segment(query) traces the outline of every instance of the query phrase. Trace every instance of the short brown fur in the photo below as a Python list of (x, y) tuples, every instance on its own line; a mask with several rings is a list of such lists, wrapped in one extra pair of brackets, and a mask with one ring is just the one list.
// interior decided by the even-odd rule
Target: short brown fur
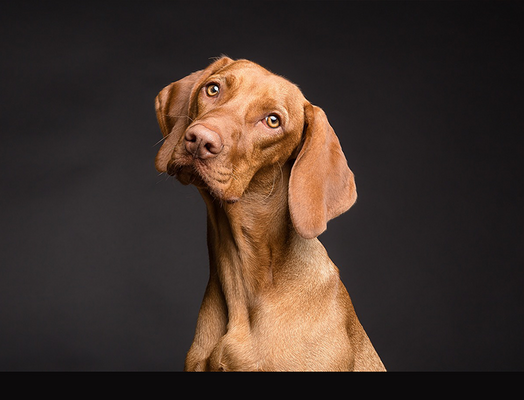
[[(159, 124), (165, 139), (156, 159), (157, 170), (176, 176), (182, 183), (196, 185), (206, 203), (208, 214), (208, 247), (210, 263), (210, 275), (198, 319), (194, 340), (186, 357), (185, 371), (384, 371), (384, 367), (357, 317), (349, 296), (339, 277), (339, 272), (316, 237), (325, 230), (328, 221), (349, 209), (357, 199), (354, 178), (348, 166), (338, 140), (323, 111), (306, 100), (298, 88), (288, 81), (247, 60), (234, 61), (224, 56), (206, 68), (169, 85), (156, 97), (156, 110)], [(272, 129), (266, 121), (268, 114), (277, 114), (281, 125)], [(220, 88), (218, 95), (210, 96), (205, 90), (211, 83)]]

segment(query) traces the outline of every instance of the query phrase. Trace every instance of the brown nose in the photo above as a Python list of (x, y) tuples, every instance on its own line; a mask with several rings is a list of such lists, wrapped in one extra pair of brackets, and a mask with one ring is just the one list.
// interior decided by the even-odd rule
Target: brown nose
[(207, 159), (217, 156), (221, 152), (223, 145), (221, 138), (216, 132), (202, 125), (194, 125), (187, 130), (185, 134), (185, 147), (188, 152), (193, 155), (194, 158)]

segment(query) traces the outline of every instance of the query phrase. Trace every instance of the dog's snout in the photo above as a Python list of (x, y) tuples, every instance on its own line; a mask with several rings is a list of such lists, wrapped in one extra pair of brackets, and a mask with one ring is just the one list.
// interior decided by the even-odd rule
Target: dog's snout
[(217, 156), (222, 151), (223, 145), (221, 138), (216, 132), (202, 125), (194, 125), (187, 130), (185, 134), (185, 148), (194, 158), (207, 159)]

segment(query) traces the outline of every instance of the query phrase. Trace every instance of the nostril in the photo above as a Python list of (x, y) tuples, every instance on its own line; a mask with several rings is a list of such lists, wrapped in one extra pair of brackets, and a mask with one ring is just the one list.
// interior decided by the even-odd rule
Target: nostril
[(197, 137), (193, 131), (190, 130), (186, 132), (185, 136), (185, 140), (189, 142), (196, 142), (196, 139)]
[(217, 148), (211, 143), (206, 143), (204, 146), (206, 150), (212, 153), (217, 153)]
[(216, 132), (201, 125), (195, 125), (185, 132), (185, 146), (187, 151), (195, 158), (205, 159), (214, 157), (222, 151), (223, 146), (221, 138)]

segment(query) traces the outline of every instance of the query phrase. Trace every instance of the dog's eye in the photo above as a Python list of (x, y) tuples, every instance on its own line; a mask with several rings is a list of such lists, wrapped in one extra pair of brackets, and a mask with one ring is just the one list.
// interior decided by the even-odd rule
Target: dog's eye
[(220, 89), (218, 85), (214, 83), (211, 83), (206, 86), (206, 94), (211, 97), (215, 96), (219, 94)]
[(272, 114), (266, 117), (266, 122), (269, 127), (274, 129), (279, 127), (280, 125), (280, 120), (277, 115)]

